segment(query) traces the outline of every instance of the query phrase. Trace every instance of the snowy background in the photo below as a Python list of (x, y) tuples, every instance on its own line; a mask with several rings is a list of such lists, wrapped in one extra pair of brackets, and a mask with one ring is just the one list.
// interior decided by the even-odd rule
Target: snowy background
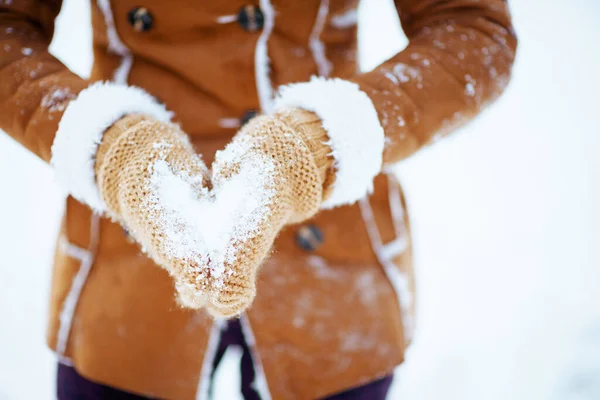
[[(600, 2), (593, 0), (550, 1), (544, 0), (512, 0), (511, 4), (521, 45), (511, 86), (503, 98), (473, 124), (401, 165), (398, 171), (407, 193), (413, 222), (419, 290), (419, 331), (405, 364), (398, 372), (390, 399), (417, 400), (565, 400), (600, 399), (600, 164), (600, 44)], [(55, 359), (43, 343), (53, 247), (62, 208), (62, 196), (55, 184), (51, 170), (4, 135), (0, 135), (0, 390), (0, 400), (53, 399)], [(366, 25), (362, 35), (364, 66), (369, 69), (406, 44), (388, 0), (367, 0), (363, 14)], [(91, 66), (90, 34), (81, 15), (89, 11), (87, 2), (68, 0), (61, 16), (52, 50), (78, 73), (85, 75)], [(236, 352), (231, 352), (219, 373), (219, 382), (226, 376), (236, 376)], [(219, 386), (219, 399), (236, 399), (231, 384)]]

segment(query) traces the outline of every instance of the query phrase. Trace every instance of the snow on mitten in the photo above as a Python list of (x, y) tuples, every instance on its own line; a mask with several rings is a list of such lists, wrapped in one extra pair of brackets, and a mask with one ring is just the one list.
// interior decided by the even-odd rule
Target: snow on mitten
[[(180, 298), (185, 298), (189, 288), (202, 286), (203, 290), (210, 290), (210, 272), (200, 268), (208, 262), (197, 246), (200, 220), (194, 220), (196, 210), (188, 207), (208, 196), (210, 180), (206, 166), (192, 148), (187, 137), (176, 125), (165, 123), (140, 115), (129, 115), (119, 120), (106, 131), (96, 154), (95, 168), (97, 185), (109, 215), (127, 229), (134, 238), (143, 246), (143, 250), (157, 263), (166, 269), (174, 279)], [(202, 306), (203, 300), (195, 290), (196, 309)]]
[(224, 200), (218, 234), (220, 248), (209, 251), (211, 270), (220, 270), (222, 282), (220, 288), (209, 300), (207, 307), (213, 315), (229, 317), (241, 314), (252, 302), (256, 293), (255, 283), (258, 268), (270, 250), (279, 231), (287, 224), (298, 223), (311, 217), (317, 213), (334, 177), (327, 134), (322, 127), (321, 120), (313, 113), (298, 109), (288, 109), (271, 116), (260, 116), (253, 119), (243, 127), (226, 149), (217, 153), (213, 166), (212, 183), (215, 196)]

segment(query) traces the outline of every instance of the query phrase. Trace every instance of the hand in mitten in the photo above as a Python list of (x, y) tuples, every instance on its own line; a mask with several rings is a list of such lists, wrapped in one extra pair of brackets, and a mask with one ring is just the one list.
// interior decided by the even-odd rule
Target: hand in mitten
[(106, 131), (96, 154), (95, 168), (97, 185), (109, 215), (127, 229), (153, 260), (166, 269), (174, 279), (180, 298), (188, 298), (192, 289), (196, 308), (201, 307), (206, 299), (199, 294), (211, 292), (211, 272), (203, 268), (207, 263), (206, 255), (199, 246), (202, 220), (202, 216), (197, 213), (196, 204), (209, 197), (210, 181), (207, 169), (199, 156), (195, 154), (187, 138), (177, 126), (139, 115), (129, 115), (119, 120)]
[(311, 217), (321, 208), (330, 208), (353, 203), (367, 195), (373, 189), (373, 179), (381, 171), (384, 146), (384, 133), (372, 101), (356, 84), (338, 79), (326, 80), (316, 78), (308, 82), (289, 85), (281, 89), (272, 106), (277, 111), (274, 115), (257, 117), (246, 124), (224, 151), (217, 153), (213, 169), (212, 180), (215, 190), (236, 180), (244, 190), (237, 200), (246, 209), (240, 222), (223, 231), (223, 251), (232, 256), (217, 262), (219, 269), (224, 271), (222, 288), (215, 295), (208, 306), (214, 314), (230, 316), (243, 312), (251, 303), (256, 293), (255, 282), (258, 268), (268, 253), (279, 231), (287, 224), (297, 223)]
[(279, 230), (287, 223), (302, 221), (316, 213), (323, 197), (323, 186), (331, 163), (328, 157), (328, 147), (322, 143), (326, 138), (319, 119), (312, 113), (296, 110), (271, 117), (258, 117), (240, 132), (226, 150), (218, 153), (211, 183), (205, 165), (192, 149), (187, 138), (176, 125), (164, 123), (139, 115), (130, 115), (119, 120), (106, 131), (97, 152), (95, 167), (97, 186), (110, 216), (128, 230), (153, 260), (166, 269), (174, 279), (181, 304), (195, 309), (205, 307), (213, 316), (230, 317), (240, 314), (250, 305), (255, 295), (255, 283), (257, 268), (269, 250)]
[(298, 109), (288, 109), (271, 116), (262, 116), (255, 118), (245, 125), (225, 150), (217, 153), (213, 168), (212, 182), (215, 196), (230, 200), (224, 209), (230, 216), (219, 232), (220, 251), (210, 256), (209, 269), (222, 270), (220, 290), (216, 291), (207, 306), (214, 315), (230, 317), (241, 313), (250, 305), (256, 294), (255, 284), (258, 268), (268, 253), (278, 233), (285, 225), (300, 222), (313, 216), (319, 209), (333, 178), (331, 150), (326, 143), (328, 138), (319, 118), (313, 113)]

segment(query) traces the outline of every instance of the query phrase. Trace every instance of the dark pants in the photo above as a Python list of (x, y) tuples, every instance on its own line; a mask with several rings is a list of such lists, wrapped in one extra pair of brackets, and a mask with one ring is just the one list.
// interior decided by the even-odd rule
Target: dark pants
[[(125, 400), (147, 400), (148, 398), (121, 391), (113, 388), (94, 383), (84, 378), (77, 373), (74, 368), (59, 363), (57, 377), (57, 400), (100, 400), (104, 399)], [(228, 346), (240, 346), (243, 351), (240, 368), (241, 372), (241, 390), (245, 400), (260, 400), (258, 393), (251, 387), (255, 377), (255, 372), (249, 348), (244, 339), (239, 321), (235, 320), (229, 322), (227, 327), (223, 330), (213, 365), (213, 373), (223, 357)], [(392, 381), (392, 375), (382, 379), (348, 391), (328, 397), (324, 400), (385, 400)]]

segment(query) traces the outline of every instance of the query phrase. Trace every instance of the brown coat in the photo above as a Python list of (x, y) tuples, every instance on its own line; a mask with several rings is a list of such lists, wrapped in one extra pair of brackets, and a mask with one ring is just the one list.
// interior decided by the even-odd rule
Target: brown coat
[[(167, 105), (209, 164), (215, 151), (229, 142), (241, 117), (249, 110), (260, 109), (255, 53), (260, 40), (267, 40), (271, 87), (302, 81), (320, 73), (354, 81), (371, 98), (386, 136), (384, 159), (386, 165), (403, 159), (470, 119), (501, 93), (508, 81), (517, 43), (505, 0), (395, 0), (403, 28), (410, 41), (408, 47), (371, 72), (356, 75), (357, 29), (353, 16), (359, 0), (261, 0), (248, 3), (263, 6), (263, 12), (236, 0), (202, 2), (145, 0), (142, 10), (138, 0), (97, 0), (92, 4), (94, 63), (91, 80), (116, 80), (141, 87)], [(306, 399), (322, 397), (391, 373), (403, 361), (404, 345), (409, 340), (407, 308), (400, 307), (390, 268), (399, 267), (412, 286), (412, 260), (406, 207), (396, 182), (382, 174), (375, 179), (373, 196), (357, 204), (324, 211), (303, 226), (314, 225), (323, 232), (324, 245), (311, 252), (297, 246), (298, 227), (289, 227), (279, 236), (271, 256), (260, 272), (256, 302), (242, 319), (260, 371), (264, 371), (263, 385), (275, 399)], [(172, 282), (165, 271), (155, 266), (116, 224), (93, 215), (87, 207), (69, 197), (55, 262), (50, 307), (48, 342), (64, 362), (73, 363), (81, 374), (99, 382), (137, 393), (171, 399), (190, 399), (202, 396), (218, 328), (204, 312), (179, 308), (175, 300)], [(15, 0), (0, 4), (0, 127), (41, 158), (49, 161), (54, 136), (66, 104), (90, 83), (76, 76), (47, 52), (61, 1)], [(396, 243), (396, 252), (378, 247), (378, 233), (383, 243)], [(271, 5), (276, 14), (271, 15), (264, 8)]]

